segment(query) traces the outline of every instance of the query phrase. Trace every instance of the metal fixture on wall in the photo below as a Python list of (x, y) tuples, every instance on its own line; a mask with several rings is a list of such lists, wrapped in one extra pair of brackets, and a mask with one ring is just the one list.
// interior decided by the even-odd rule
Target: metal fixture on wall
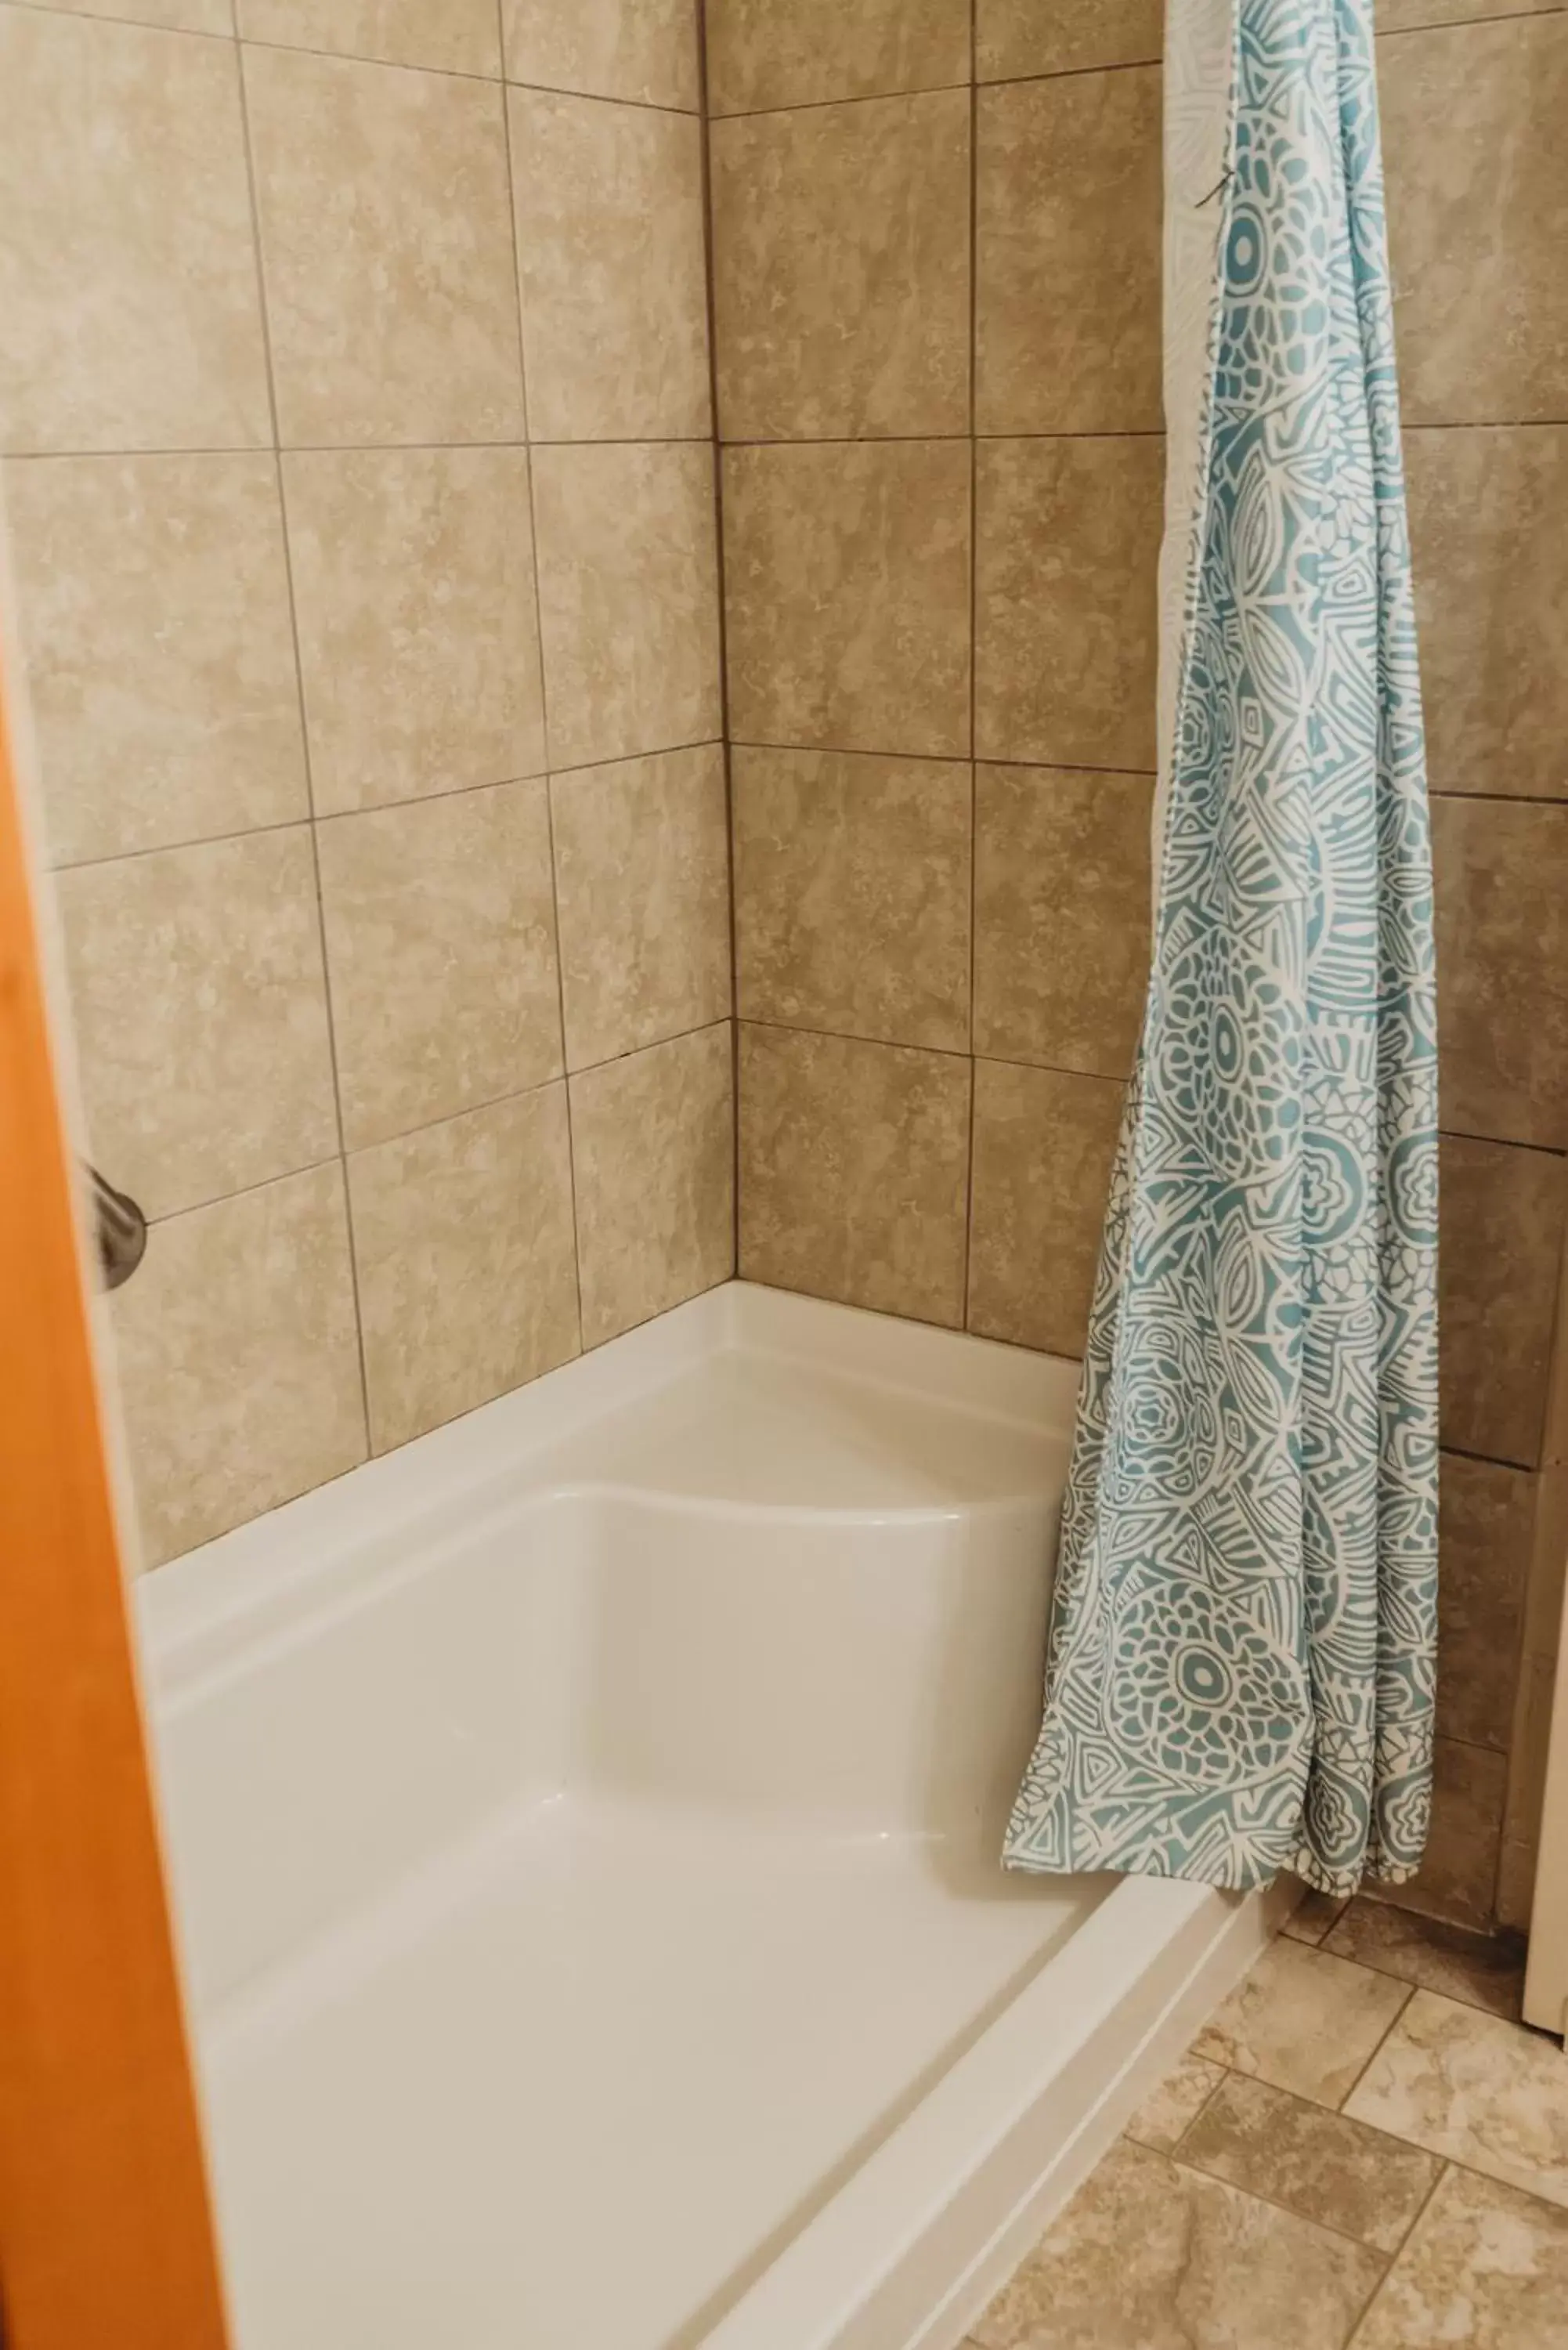
[(111, 1187), (90, 1164), (85, 1169), (91, 1188), (95, 1236), (103, 1286), (111, 1291), (122, 1285), (139, 1267), (148, 1244), (145, 1216), (133, 1200)]

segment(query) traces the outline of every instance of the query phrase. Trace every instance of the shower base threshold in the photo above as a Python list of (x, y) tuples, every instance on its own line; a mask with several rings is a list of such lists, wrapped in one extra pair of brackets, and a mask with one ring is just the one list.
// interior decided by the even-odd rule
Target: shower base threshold
[(187, 1954), (237, 2350), (949, 2350), (1280, 1918), (1279, 1906), (1158, 1881), (1009, 1877), (995, 1862), (1007, 1799), (1034, 1730), (1045, 1591), (1072, 1408), (1073, 1367), (830, 1305), (734, 1284), (147, 1579), (144, 1628), (171, 1860)]

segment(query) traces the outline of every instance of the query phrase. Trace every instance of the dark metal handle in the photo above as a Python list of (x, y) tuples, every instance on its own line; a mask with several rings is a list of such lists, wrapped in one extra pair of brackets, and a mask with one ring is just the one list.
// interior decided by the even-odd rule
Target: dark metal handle
[(109, 1184), (98, 1171), (88, 1165), (85, 1170), (90, 1185), (99, 1266), (104, 1287), (113, 1291), (130, 1278), (142, 1261), (147, 1243), (147, 1229), (144, 1215), (135, 1201)]

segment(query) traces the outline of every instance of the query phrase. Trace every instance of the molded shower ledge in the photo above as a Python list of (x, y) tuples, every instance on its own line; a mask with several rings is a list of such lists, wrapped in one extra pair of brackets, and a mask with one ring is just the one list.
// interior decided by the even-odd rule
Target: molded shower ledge
[(147, 1578), (139, 1592), (171, 1855), (194, 2011), (238, 2350), (949, 2350), (1289, 1908), (1154, 1880), (1012, 1878), (995, 1863), (1005, 1811), (1036, 1724), (1046, 1586), (1075, 1387), (1075, 1367), (956, 1335), (734, 1283)]

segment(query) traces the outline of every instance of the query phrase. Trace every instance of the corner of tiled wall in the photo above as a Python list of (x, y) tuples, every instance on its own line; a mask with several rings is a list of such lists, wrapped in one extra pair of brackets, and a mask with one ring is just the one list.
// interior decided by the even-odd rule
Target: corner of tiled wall
[[(1106, 1184), (1142, 1002), (1154, 695), (1154, 570), (1160, 524), (1160, 0), (707, 0), (717, 350), (733, 775), (742, 1273), (1072, 1355), (1082, 1343)], [(1443, 1636), (1436, 1822), (1428, 1870), (1396, 1898), (1475, 1924), (1522, 1922), (1540, 1764), (1529, 1690), (1548, 1685), (1555, 1618), (1552, 1536), (1532, 1534), (1568, 1170), (1568, 206), (1550, 127), (1568, 118), (1568, 20), (1560, 8), (1382, 0), (1380, 54), (1411, 502), (1431, 745), (1443, 1017)]]
[(708, 0), (715, 310), (732, 753), (741, 1119), (741, 1270), (756, 1277), (1069, 1354), (1080, 1347), (1106, 1177), (1134, 1045), (1147, 950), (1147, 838), (1154, 760), (1154, 575), (1163, 494), (1158, 328), (1160, 6), (1051, 12), (992, 0), (867, 0), (774, 9), (749, 0)]
[(22, 631), (94, 1156), (154, 1219), (147, 1261), (113, 1311), (145, 1558), (153, 1563), (496, 1395), (732, 1271), (732, 987), (699, 46), (691, 0), (471, 0), (395, 11), (360, 0), (104, 0), (103, 6), (0, 5), (0, 451)]

